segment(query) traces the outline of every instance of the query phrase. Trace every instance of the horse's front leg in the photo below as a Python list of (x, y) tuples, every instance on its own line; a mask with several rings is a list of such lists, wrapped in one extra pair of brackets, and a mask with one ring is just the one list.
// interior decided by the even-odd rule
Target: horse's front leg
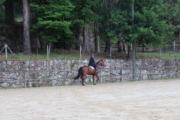
[(97, 73), (96, 75), (96, 79), (97, 77), (96, 83), (99, 81), (99, 77)]
[(93, 76), (93, 84), (96, 85), (96, 81), (94, 79), (94, 74)]

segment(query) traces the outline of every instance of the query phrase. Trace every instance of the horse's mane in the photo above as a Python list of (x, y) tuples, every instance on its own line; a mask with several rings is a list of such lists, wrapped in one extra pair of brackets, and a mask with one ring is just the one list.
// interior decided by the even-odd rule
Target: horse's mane
[(99, 64), (99, 62), (104, 61), (102, 59), (100, 60), (95, 64)]

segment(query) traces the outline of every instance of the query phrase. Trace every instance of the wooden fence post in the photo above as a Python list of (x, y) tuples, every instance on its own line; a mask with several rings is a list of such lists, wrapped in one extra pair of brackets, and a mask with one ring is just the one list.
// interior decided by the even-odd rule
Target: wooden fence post
[(67, 76), (66, 74), (67, 70), (66, 72), (67, 69), (66, 67), (67, 65), (67, 60), (65, 60), (64, 69), (65, 71), (64, 72), (65, 82), (67, 80)]
[(122, 67), (120, 73), (121, 71), (121, 82), (123, 82), (123, 72)]
[(100, 68), (100, 80), (102, 84), (102, 70)]
[(25, 78), (25, 84), (24, 82), (25, 85), (25, 89), (27, 86), (26, 87), (27, 81), (27, 71), (24, 72)]
[(174, 67), (173, 72), (173, 78), (175, 78), (176, 70), (177, 69), (175, 63), (175, 58), (173, 61), (173, 67), (174, 65), (173, 69)]

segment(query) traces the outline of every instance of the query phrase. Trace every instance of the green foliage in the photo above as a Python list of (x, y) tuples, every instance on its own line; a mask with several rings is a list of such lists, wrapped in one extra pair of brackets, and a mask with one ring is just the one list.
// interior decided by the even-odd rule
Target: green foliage
[[(135, 40), (137, 44), (145, 44), (153, 46), (162, 46), (166, 44), (166, 38), (170, 37), (174, 34), (173, 33), (174, 28), (170, 22), (170, 15), (168, 12), (167, 5), (162, 3), (164, 2), (161, 0), (153, 0), (150, 2), (141, 1), (142, 5), (144, 6), (142, 6), (137, 9), (139, 10), (135, 12), (135, 24), (134, 28), (135, 32), (131, 34), (130, 35), (131, 39)], [(140, 5), (141, 5), (141, 4), (137, 4), (137, 6)]]
[(99, 15), (97, 13), (97, 7), (98, 3), (102, 0), (71, 0), (72, 3), (75, 7), (73, 11), (72, 12), (71, 16), (73, 20), (72, 22), (72, 26), (71, 28), (73, 32), (73, 38), (71, 39), (74, 39), (76, 45), (80, 44), (78, 42), (79, 35), (82, 31), (84, 26), (85, 27), (88, 24), (92, 24), (87, 28), (93, 30), (94, 28), (93, 23), (97, 22), (99, 18)]
[[(76, 39), (78, 38), (81, 31), (83, 27), (87, 24), (92, 23), (90, 24), (97, 22), (99, 18), (99, 15), (97, 13), (97, 6), (101, 0), (71, 0), (72, 3), (75, 7), (73, 12), (72, 13), (73, 23), (72, 21), (73, 26), (72, 28), (74, 36), (74, 39)], [(87, 29), (93, 29), (94, 26), (91, 26)], [(77, 41), (79, 40), (75, 40)], [(77, 45), (77, 42), (76, 43)]]
[(77, 1), (72, 0), (72, 2), (75, 6), (74, 17), (78, 18), (78, 19), (82, 20), (87, 23), (90, 22), (94, 22), (98, 20), (99, 18), (98, 14), (96, 14), (95, 9), (96, 9), (98, 4), (99, 4), (100, 0), (75, 0)]
[[(111, 26), (105, 31), (108, 31), (108, 35), (111, 37), (115, 36), (119, 37), (120, 41), (122, 39), (126, 39), (126, 44), (134, 42), (137, 44), (144, 44), (154, 46), (164, 46), (166, 43), (168, 38), (172, 37), (173, 36), (173, 32), (175, 28), (171, 23), (172, 15), (168, 11), (168, 5), (164, 3), (163, 4), (163, 0), (150, 0), (152, 1), (136, 0), (135, 3), (134, 21), (134, 25), (132, 27), (132, 11), (129, 7), (133, 4), (129, 1), (120, 2), (119, 5), (121, 7), (114, 8), (110, 13), (109, 25)], [(173, 16), (178, 14), (175, 12), (173, 12)]]
[[(5, 15), (3, 10), (1, 8), (0, 10), (0, 22), (4, 22)], [(0, 0), (0, 6), (6, 1), (4, 0)]]
[[(58, 42), (57, 45), (62, 45), (65, 49), (78, 44), (78, 38), (81, 31), (85, 24), (94, 23), (98, 24), (98, 33), (103, 43), (105, 43), (106, 38), (110, 37), (113, 42), (125, 40), (127, 45), (130, 45), (133, 41), (137, 44), (143, 44), (151, 46), (163, 46), (175, 36), (173, 39), (179, 39), (180, 23), (180, 0), (152, 0), (148, 1), (144, 0), (135, 0), (134, 3), (134, 25), (132, 28), (132, 0), (102, 0), (39, 0), (31, 0), (31, 17), (32, 23), (31, 30), (33, 33), (37, 33), (45, 39), (45, 40), (53, 42)], [(18, 16), (22, 14), (22, 0), (14, 0), (14, 8), (15, 12)], [(0, 10), (0, 21), (3, 21), (4, 15)], [(0, 5), (2, 5), (5, 0), (0, 0)], [(88, 28), (93, 29), (93, 25)]]
[(45, 40), (53, 42), (57, 42), (58, 40), (62, 40), (62, 38), (70, 38), (73, 33), (71, 29), (70, 28), (72, 24), (71, 13), (73, 11), (74, 7), (70, 2), (69, 0), (47, 0), (47, 1), (43, 3), (33, 2), (32, 1), (31, 6), (33, 10), (33, 15), (36, 19), (36, 21), (34, 22), (31, 30), (34, 32), (38, 32)]
[[(101, 18), (98, 25), (99, 25), (100, 37), (102, 38), (106, 38), (104, 39), (105, 41), (107, 37), (113, 38), (112, 40), (121, 40), (126, 39), (131, 29), (130, 23), (131, 19), (130, 15), (131, 11), (130, 6), (132, 5), (129, 3), (133, 2), (129, 0), (124, 0), (113, 2), (109, 0), (106, 0), (99, 5), (99, 10), (100, 18)], [(117, 39), (113, 39), (115, 38), (119, 38)]]
[(169, 0), (165, 0), (165, 2), (167, 5), (169, 15), (168, 18), (171, 19), (171, 23), (175, 26), (175, 30), (174, 33), (176, 38), (174, 38), (174, 40), (177, 39), (175, 40), (179, 39), (180, 25), (180, 11), (179, 13), (180, 9), (180, 0), (172, 0), (174, 1)]
[(36, 83), (34, 83), (33, 82), (32, 87), (37, 87)]
[(0, 10), (0, 21), (1, 23), (4, 22), (5, 15), (4, 11)]
[(5, 1), (6, 0), (0, 0), (0, 5), (2, 5)]
[(71, 69), (73, 69), (77, 63), (78, 62), (72, 62), (70, 65)]

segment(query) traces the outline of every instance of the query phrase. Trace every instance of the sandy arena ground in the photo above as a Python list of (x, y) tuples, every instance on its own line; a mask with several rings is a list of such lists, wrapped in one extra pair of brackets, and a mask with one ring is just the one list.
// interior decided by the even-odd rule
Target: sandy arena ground
[(64, 86), (49, 87), (18, 89), (0, 89), (0, 120), (180, 120), (180, 80), (153, 80), (151, 81), (142, 81), (122, 83), (106, 83), (94, 85), (87, 85), (83, 87), (82, 85)]

